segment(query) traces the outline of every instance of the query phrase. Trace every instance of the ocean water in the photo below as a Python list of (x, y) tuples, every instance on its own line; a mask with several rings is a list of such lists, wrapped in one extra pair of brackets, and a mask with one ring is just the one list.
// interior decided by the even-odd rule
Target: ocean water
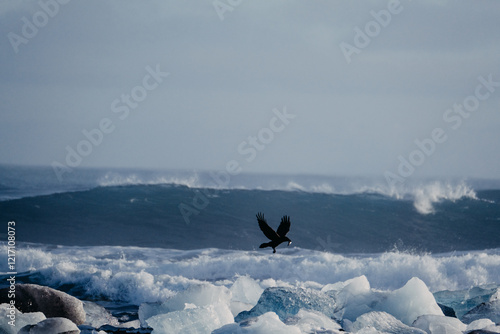
[[(389, 187), (384, 179), (313, 176), (239, 175), (230, 178), (225, 174), (185, 171), (155, 171), (88, 169), (75, 170), (60, 182), (50, 168), (0, 166), (0, 221), (6, 225), (0, 235), (2, 253), (7, 254), (7, 222), (16, 221), (16, 267), (19, 281), (46, 285), (63, 290), (81, 299), (101, 303), (123, 322), (137, 319), (138, 307), (144, 303), (162, 302), (191, 287), (206, 283), (229, 288), (241, 277), (248, 277), (263, 289), (276, 286), (318, 288), (362, 276), (368, 280), (372, 289), (391, 291), (399, 289), (414, 277), (422, 280), (431, 292), (466, 290), (476, 287), (496, 288), (500, 283), (500, 182), (493, 180), (438, 179), (413, 181), (398, 187)], [(276, 229), (283, 214), (291, 217), (290, 246), (280, 245), (274, 255), (271, 249), (257, 248), (266, 239), (259, 229), (254, 215), (262, 211), (272, 227)], [(9, 273), (6, 259), (0, 263), (0, 272)]]

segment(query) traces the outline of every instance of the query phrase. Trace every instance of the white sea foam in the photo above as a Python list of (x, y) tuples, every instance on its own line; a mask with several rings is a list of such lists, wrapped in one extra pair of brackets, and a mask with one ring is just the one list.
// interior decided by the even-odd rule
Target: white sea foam
[(105, 175), (99, 178), (97, 182), (99, 186), (107, 187), (112, 186), (146, 185), (159, 185), (166, 184), (188, 186), (186, 187), (195, 188), (200, 187), (198, 176), (196, 173), (192, 175), (183, 177), (177, 176), (163, 176), (159, 175), (147, 177), (140, 176), (134, 173), (126, 175), (122, 175), (117, 173), (106, 173)]
[[(240, 275), (246, 275), (258, 281), (262, 288), (279, 285), (290, 286), (319, 286), (343, 281), (363, 275), (367, 277), (374, 289), (398, 289), (413, 277), (419, 277), (433, 291), (462, 289), (485, 284), (500, 284), (500, 250), (470, 252), (435, 255), (426, 254), (422, 255), (395, 252), (362, 256), (347, 256), (295, 248), (285, 249), (276, 255), (258, 251), (237, 251), (214, 249), (194, 250), (186, 251), (129, 247), (67, 247), (47, 248), (47, 246), (25, 245), (17, 250), (16, 263), (18, 272), (36, 271), (41, 275), (43, 284), (53, 285), (72, 284), (84, 287), (87, 295), (102, 296), (114, 300), (121, 300), (136, 304), (162, 300), (191, 285), (206, 281), (225, 283), (235, 281)], [(7, 272), (6, 264), (0, 264), (0, 271)], [(1, 245), (0, 250), (6, 253), (6, 245)]]
[(296, 182), (292, 181), (290, 181), (285, 187), (284, 189), (279, 189), (277, 190), (295, 191), (308, 191), (308, 189)]

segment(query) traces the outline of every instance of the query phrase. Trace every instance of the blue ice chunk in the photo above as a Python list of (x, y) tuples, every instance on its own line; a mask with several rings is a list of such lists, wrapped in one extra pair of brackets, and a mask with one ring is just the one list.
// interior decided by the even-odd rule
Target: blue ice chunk
[(439, 304), (452, 308), (455, 312), (457, 318), (461, 319), (468, 312), (479, 305), (491, 301), (495, 295), (500, 293), (499, 287), (495, 285), (487, 285), (489, 286), (475, 287), (469, 289), (454, 291), (442, 291), (434, 293), (434, 297)]
[(476, 320), (483, 319), (489, 319), (496, 323), (500, 323), (500, 298), (495, 300), (480, 304), (471, 310), (462, 317), (463, 321), (468, 324)]
[(210, 333), (216, 329), (228, 324), (233, 323), (234, 318), (229, 308), (226, 304), (215, 304), (171, 312), (154, 316), (147, 320), (149, 326), (153, 328), (152, 334), (181, 333), (199, 334)]
[(235, 321), (240, 322), (253, 317), (257, 317), (268, 312), (273, 312), (277, 314), (281, 321), (284, 321), (290, 317), (294, 316), (302, 309), (317, 311), (333, 319), (336, 304), (333, 298), (321, 292), (313, 290), (298, 288), (272, 287), (264, 290), (257, 304), (249, 311), (243, 311), (236, 316)]

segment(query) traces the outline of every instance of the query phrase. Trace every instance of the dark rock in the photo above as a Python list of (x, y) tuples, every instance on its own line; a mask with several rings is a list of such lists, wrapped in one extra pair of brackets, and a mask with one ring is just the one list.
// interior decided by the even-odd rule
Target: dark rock
[(105, 331), (106, 333), (119, 334), (148, 334), (152, 333), (153, 329), (151, 328), (138, 328), (140, 329), (132, 328), (120, 328), (109, 325), (104, 325), (106, 326), (102, 326), (97, 330), (101, 331)]
[[(86, 316), (82, 302), (78, 299), (63, 292), (48, 287), (31, 284), (16, 284), (16, 290), (15, 294), (16, 308), (23, 313), (34, 312), (42, 312), (48, 318), (62, 317), (66, 318), (78, 325), (85, 323)], [(7, 288), (0, 290), (0, 303), (10, 302), (3, 300), (7, 298)]]
[(453, 308), (448, 306), (444, 305), (438, 303), (438, 305), (441, 309), (443, 312), (443, 313), (445, 316), (457, 318), (456, 314)]
[(22, 328), (17, 334), (61, 334), (79, 334), (80, 332), (76, 324), (68, 319), (59, 317), (55, 317), (46, 319), (40, 322), (35, 325), (28, 325)]

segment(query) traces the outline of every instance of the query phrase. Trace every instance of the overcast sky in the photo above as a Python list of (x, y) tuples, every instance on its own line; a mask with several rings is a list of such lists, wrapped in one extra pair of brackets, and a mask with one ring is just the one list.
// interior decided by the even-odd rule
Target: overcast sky
[(50, 165), (55, 163), (70, 168), (103, 166), (209, 170), (225, 169), (228, 162), (235, 161), (246, 172), (370, 175), (397, 174), (403, 160), (415, 167), (414, 176), (459, 176), (500, 178), (500, 1), (297, 1), (239, 0), (201, 1), (63, 0), (19, 1), (1, 0), (0, 5), (0, 163)]

